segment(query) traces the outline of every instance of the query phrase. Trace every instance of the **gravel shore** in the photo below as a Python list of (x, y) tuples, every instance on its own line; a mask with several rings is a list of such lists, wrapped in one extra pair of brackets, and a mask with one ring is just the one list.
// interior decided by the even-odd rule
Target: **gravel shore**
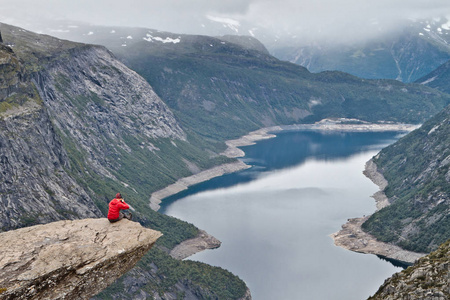
[[(367, 216), (362, 218), (356, 218), (348, 219), (347, 223), (342, 225), (342, 229), (339, 232), (329, 235), (333, 238), (335, 245), (353, 251), (362, 253), (379, 255), (386, 258), (396, 260), (408, 264), (412, 264), (420, 258), (426, 255), (425, 253), (418, 253), (405, 250), (395, 245), (378, 241), (375, 237), (363, 231), (361, 227), (362, 225), (369, 217)], [(377, 165), (370, 159), (366, 164), (364, 174), (376, 184), (381, 189), (372, 196), (375, 199), (378, 210), (390, 204), (388, 198), (383, 192), (388, 183), (381, 173), (377, 171)]]

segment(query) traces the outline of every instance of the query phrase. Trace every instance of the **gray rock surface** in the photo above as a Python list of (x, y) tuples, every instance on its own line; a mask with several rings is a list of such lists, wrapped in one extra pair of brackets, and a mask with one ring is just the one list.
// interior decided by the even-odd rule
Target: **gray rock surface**
[(69, 163), (69, 159), (55, 130), (50, 117), (42, 102), (35, 87), (27, 78), (27, 73), (12, 49), (0, 44), (0, 195), (0, 231), (63, 219), (72, 219), (101, 216), (100, 212), (88, 195), (65, 170)]
[(62, 221), (4, 232), (0, 234), (0, 270), (0, 299), (86, 299), (99, 292), (133, 267), (138, 260), (147, 252), (162, 234), (156, 231), (142, 227), (139, 223), (126, 220), (111, 224), (105, 217), (98, 219), (87, 219), (72, 221)]

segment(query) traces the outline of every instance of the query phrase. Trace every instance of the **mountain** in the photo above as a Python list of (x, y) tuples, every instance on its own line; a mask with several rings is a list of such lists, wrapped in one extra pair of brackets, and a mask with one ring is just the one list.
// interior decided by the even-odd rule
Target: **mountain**
[(439, 299), (445, 300), (450, 298), (450, 290), (449, 285), (450, 271), (449, 267), (450, 255), (450, 240), (439, 247), (436, 251), (421, 259), (414, 265), (401, 272), (394, 274), (391, 278), (387, 279), (374, 296), (368, 298), (369, 300), (386, 299)]
[(337, 70), (349, 73), (359, 77), (371, 79), (394, 79), (404, 82), (412, 82), (426, 75), (450, 59), (450, 21), (445, 18), (430, 20), (411, 20), (404, 26), (389, 35), (369, 40), (361, 43), (331, 44), (321, 41), (312, 42), (308, 44), (293, 40), (288, 43), (282, 43), (266, 44), (272, 54), (280, 59), (292, 62), (306, 67), (312, 72), (319, 72), (327, 70)]
[(444, 110), (426, 122), (418, 129), (405, 136), (392, 145), (382, 150), (373, 160), (379, 170), (388, 182), (384, 192), (389, 199), (390, 205), (376, 212), (362, 225), (363, 229), (382, 241), (392, 243), (408, 250), (427, 253), (435, 249), (450, 238), (450, 106), (447, 106)]
[[(39, 35), (17, 27), (0, 24), (0, 29), (3, 42), (0, 46), (0, 169), (1, 175), (0, 210), (2, 231), (60, 220), (106, 216), (108, 202), (119, 190), (133, 209), (133, 219), (164, 234), (138, 267), (157, 276), (157, 280), (146, 286), (146, 293), (166, 294), (175, 297), (200, 289), (206, 294), (216, 296), (224, 293), (221, 284), (228, 284), (237, 288), (227, 291), (229, 298), (235, 299), (245, 297), (247, 290), (244, 282), (225, 270), (197, 263), (185, 263), (171, 258), (168, 253), (174, 246), (199, 234), (198, 228), (183, 221), (154, 212), (149, 206), (149, 194), (197, 171), (230, 160), (218, 155), (215, 146), (204, 142), (184, 131), (172, 112), (143, 78), (116, 59), (114, 55), (104, 47), (71, 42), (44, 35)], [(133, 286), (140, 281), (138, 276), (127, 282)], [(139, 289), (133, 293), (141, 294)]]
[(167, 35), (161, 34), (157, 36), (163, 40), (172, 40), (166, 43), (157, 40), (147, 41), (145, 37), (124, 47), (120, 46), (106, 45), (112, 51), (128, 66), (143, 76), (171, 109), (184, 129), (211, 140), (225, 140), (235, 138), (259, 128), (275, 125), (313, 122), (326, 118), (353, 118), (373, 122), (399, 122), (420, 123), (439, 111), (449, 102), (449, 96), (418, 84), (405, 84), (392, 80), (366, 80), (341, 72), (310, 73), (306, 68), (290, 63), (281, 61), (263, 51), (253, 48), (249, 48), (213, 37), (186, 35)]
[(417, 80), (416, 83), (419, 83), (439, 90), (448, 93), (450, 93), (450, 87), (449, 83), (450, 75), (450, 60), (445, 63), (432, 72), (425, 76)]
[[(345, 72), (362, 78), (373, 79), (394, 79), (405, 82), (412, 82), (426, 75), (450, 59), (450, 22), (448, 18), (420, 19), (410, 19), (398, 24), (396, 28), (381, 35), (386, 28), (376, 22), (369, 26), (364, 25), (369, 31), (365, 37), (358, 36), (350, 41), (347, 36), (338, 34), (333, 40), (313, 36), (307, 37), (297, 28), (288, 28), (253, 23), (248, 21), (210, 15), (194, 18), (189, 27), (191, 32), (202, 35), (215, 36), (247, 36), (257, 39), (263, 43), (270, 53), (279, 59), (301, 65), (315, 73), (323, 71), (334, 70)], [(28, 19), (23, 23), (36, 31), (57, 36), (61, 38), (89, 43), (97, 43), (105, 45), (101, 40), (105, 38), (104, 27), (73, 21), (61, 21), (38, 19)], [(143, 35), (135, 34), (136, 30), (131, 28), (124, 31), (120, 26), (108, 27), (110, 37), (123, 40), (123, 45), (129, 44), (132, 40), (140, 39)], [(380, 33), (374, 35), (373, 31)]]

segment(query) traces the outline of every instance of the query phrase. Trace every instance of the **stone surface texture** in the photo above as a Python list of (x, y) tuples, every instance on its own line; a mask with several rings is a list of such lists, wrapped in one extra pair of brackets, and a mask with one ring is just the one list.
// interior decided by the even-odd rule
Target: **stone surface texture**
[(60, 221), (43, 225), (38, 225), (5, 232), (0, 234), (0, 250), (2, 254), (0, 258), (0, 299), (88, 299), (99, 292), (133, 267), (137, 262), (153, 245), (162, 234), (160, 232), (145, 228), (138, 223), (124, 219), (116, 223), (111, 223), (105, 218), (68, 221)]

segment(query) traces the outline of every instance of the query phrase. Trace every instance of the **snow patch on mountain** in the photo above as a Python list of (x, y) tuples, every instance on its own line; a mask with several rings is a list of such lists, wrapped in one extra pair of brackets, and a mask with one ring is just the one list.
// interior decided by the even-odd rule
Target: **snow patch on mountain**
[(445, 30), (450, 30), (450, 20), (446, 23), (441, 25), (441, 28)]
[(423, 85), (425, 85), (433, 81), (437, 78), (437, 76), (433, 76), (435, 77), (430, 78), (423, 82), (420, 83)]
[(205, 16), (211, 21), (215, 22), (220, 23), (225, 27), (226, 27), (236, 32), (237, 33), (239, 32), (239, 28), (241, 25), (239, 21), (230, 18), (218, 17), (212, 16), (210, 15)]
[(149, 42), (158, 41), (164, 43), (171, 43), (175, 44), (180, 43), (181, 40), (180, 37), (179, 37), (175, 39), (168, 37), (167, 37), (164, 39), (160, 37), (154, 37), (150, 34), (147, 33), (145, 38), (144, 36), (143, 39)]

